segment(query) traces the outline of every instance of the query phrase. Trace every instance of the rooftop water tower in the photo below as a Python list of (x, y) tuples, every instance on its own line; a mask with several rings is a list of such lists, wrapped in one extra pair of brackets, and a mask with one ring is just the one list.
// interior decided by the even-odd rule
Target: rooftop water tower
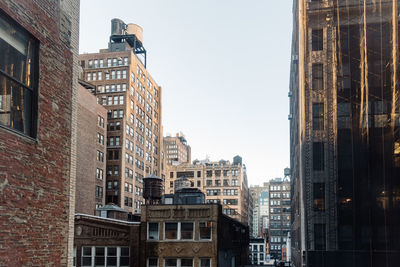
[(160, 204), (163, 191), (163, 180), (152, 173), (150, 176), (143, 178), (144, 184), (143, 198), (145, 199), (146, 204)]

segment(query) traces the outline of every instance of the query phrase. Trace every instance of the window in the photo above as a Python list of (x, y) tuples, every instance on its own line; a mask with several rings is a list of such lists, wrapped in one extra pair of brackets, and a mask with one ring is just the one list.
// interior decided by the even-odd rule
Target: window
[(82, 266), (92, 266), (92, 248), (90, 247), (82, 247)]
[(223, 202), (224, 205), (238, 205), (238, 200), (236, 199), (224, 199)]
[(199, 239), (202, 240), (211, 240), (211, 222), (199, 222)]
[(324, 103), (313, 103), (312, 109), (313, 125), (313, 130), (323, 130), (324, 128)]
[(102, 198), (103, 196), (103, 187), (99, 186), (96, 186), (96, 190), (95, 194), (97, 198)]
[(167, 267), (193, 267), (193, 259), (165, 259), (164, 262), (164, 266)]
[(313, 186), (313, 204), (314, 210), (318, 211), (322, 211), (325, 210), (325, 184), (323, 183), (314, 183)]
[(318, 63), (314, 63), (313, 65), (312, 63), (312, 90), (323, 90), (324, 88), (323, 69), (323, 64)]
[(211, 267), (211, 259), (200, 259), (199, 262), (199, 267)]
[(1, 16), (0, 17), (0, 30), (1, 34), (0, 41), (0, 125), (11, 128), (28, 136), (36, 138), (37, 102), (38, 59), (38, 42), (34, 39), (23, 29), (19, 26)]
[(104, 118), (100, 116), (98, 116), (98, 126), (102, 128), (104, 128)]
[(107, 250), (107, 266), (117, 266), (117, 248), (115, 247), (108, 247)]
[(315, 250), (325, 250), (326, 247), (325, 242), (326, 244), (325, 239), (326, 234), (325, 231), (325, 224), (314, 224), (314, 230)]
[(158, 267), (158, 258), (149, 258), (148, 261), (148, 265), (146, 266), (151, 267)]
[(98, 266), (104, 266), (105, 264), (105, 248), (103, 247), (96, 247), (95, 250), (95, 265)]
[(312, 32), (312, 51), (318, 51), (323, 50), (323, 29), (313, 29)]
[(148, 240), (158, 240), (159, 238), (159, 224), (157, 223), (148, 223)]
[(99, 168), (97, 168), (96, 171), (96, 178), (102, 180), (103, 178), (103, 170)]
[(178, 265), (178, 260), (176, 259), (166, 259), (164, 260), (165, 262), (164, 266), (167, 267), (177, 267)]
[(181, 225), (181, 239), (184, 240), (192, 240), (193, 238), (193, 222), (182, 222)]
[(201, 177), (201, 171), (197, 171), (197, 177)]
[[(92, 266), (115, 266), (126, 267), (130, 266), (129, 255), (129, 247), (82, 247), (82, 262), (81, 266), (85, 267)], [(118, 258), (119, 260), (119, 266), (118, 263)]]
[(313, 170), (317, 171), (321, 171), (324, 170), (324, 144), (321, 142), (313, 142)]
[(178, 223), (167, 223), (166, 221), (165, 226), (165, 239), (169, 239), (174, 240), (178, 239), (177, 232), (178, 234)]
[(97, 161), (104, 162), (104, 153), (100, 151), (97, 151), (97, 158), (96, 156)]

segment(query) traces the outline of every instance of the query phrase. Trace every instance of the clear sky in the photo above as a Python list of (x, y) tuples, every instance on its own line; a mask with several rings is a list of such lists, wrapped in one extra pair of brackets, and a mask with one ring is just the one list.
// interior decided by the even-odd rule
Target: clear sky
[(290, 52), (292, 25), (292, 1), (288, 0), (274, 1), (268, 0), (95, 0), (81, 0), (80, 43), (80, 52), (97, 52), (101, 47), (106, 49), (111, 29), (111, 18), (120, 18), (126, 23), (135, 23), (143, 27), (143, 44), (147, 51), (147, 66), (152, 76), (163, 89), (162, 106), (164, 134), (182, 131), (192, 148), (192, 159), (203, 159), (207, 156), (212, 160), (226, 159), (231, 161), (236, 154), (242, 156), (248, 172), (249, 184), (259, 184), (273, 178), (283, 176), (283, 169), (289, 165), (289, 148), (288, 95)]

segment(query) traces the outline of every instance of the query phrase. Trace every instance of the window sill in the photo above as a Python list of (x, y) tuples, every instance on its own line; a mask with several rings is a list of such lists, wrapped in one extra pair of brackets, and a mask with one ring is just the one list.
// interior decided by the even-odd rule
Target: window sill
[(33, 144), (38, 144), (38, 139), (36, 138), (31, 137), (26, 135), (25, 134), (11, 128), (1, 125), (0, 124), (0, 129), (6, 130), (5, 131), (13, 134), (24, 139), (30, 143)]

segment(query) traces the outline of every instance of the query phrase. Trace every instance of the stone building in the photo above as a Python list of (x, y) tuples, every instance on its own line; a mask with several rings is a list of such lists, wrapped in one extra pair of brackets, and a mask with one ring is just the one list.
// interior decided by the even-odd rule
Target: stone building
[[(272, 259), (276, 259), (283, 260), (282, 253), (282, 247), (286, 246), (287, 237), (290, 230), (291, 201), (290, 200), (290, 184), (289, 180), (278, 178), (269, 181), (269, 208), (270, 208), (268, 232), (269, 248), (269, 253)], [(286, 255), (286, 249), (285, 252)]]
[(314, 1), (294, 0), (293, 5), (293, 25), (290, 85), (290, 127), (292, 187), (292, 262), (295, 267), (306, 266), (397, 266), (400, 261), (400, 227), (400, 149), (399, 70), (400, 0), (373, 1), (333, 0)]
[(126, 24), (118, 19), (112, 19), (112, 31), (108, 49), (101, 49), (98, 53), (80, 54), (80, 64), (84, 71), (84, 78), (86, 82), (94, 83), (97, 89), (95, 93), (99, 104), (103, 105), (107, 110), (108, 123), (107, 128), (107, 157), (106, 181), (107, 185), (105, 192), (106, 203), (114, 203), (135, 214), (140, 212), (140, 206), (143, 201), (143, 177), (153, 173), (160, 176), (164, 173), (161, 154), (162, 146), (162, 135), (161, 88), (146, 69), (146, 50), (143, 45), (142, 30), (137, 24)]
[(185, 137), (182, 133), (177, 133), (176, 136), (167, 136), (163, 138), (163, 147), (166, 158), (166, 160), (168, 164), (172, 164), (174, 162), (182, 163), (182, 162), (186, 163), (190, 163), (191, 161), (191, 148), (187, 143), (187, 141)]
[(94, 216), (83, 214), (75, 214), (75, 221), (74, 256), (74, 266), (79, 267), (106, 266), (113, 266), (124, 267), (139, 266), (139, 246), (140, 222), (134, 222), (104, 217)]
[[(268, 218), (269, 210), (269, 201), (266, 200), (264, 201), (265, 198), (268, 198), (269, 186), (269, 182), (265, 182), (261, 185), (263, 186), (257, 185), (250, 185), (249, 190), (253, 204), (253, 230), (251, 233), (252, 237), (256, 238), (257, 237), (261, 238), (264, 237), (264, 233), (262, 225), (262, 216), (266, 216), (267, 214), (267, 219), (270, 219)], [(261, 194), (265, 195), (264, 196), (261, 202), (260, 197)], [(264, 212), (260, 213), (260, 209)]]
[(96, 96), (92, 93), (97, 88), (79, 79), (78, 94), (77, 98), (78, 102), (77, 143), (77, 159), (76, 182), (76, 199), (75, 212), (87, 214), (96, 215), (96, 209), (105, 204), (105, 176), (106, 166), (107, 114), (107, 110), (102, 106), (98, 104)]
[(173, 205), (146, 205), (142, 207), (141, 222), (142, 222), (141, 233), (141, 241), (140, 254), (141, 266), (183, 266), (200, 266), (205, 267), (218, 266), (223, 267), (230, 266), (234, 267), (239, 266), (244, 266), (248, 261), (248, 250), (249, 238), (248, 227), (241, 223), (223, 214), (221, 205), (217, 204)]
[(76, 100), (78, 81), (78, 57), (79, 1), (68, 0), (58, 1), (2, 0), (0, 6), (0, 194), (0, 266), (63, 266), (72, 265), (74, 217), (74, 209), (76, 145), (76, 121), (77, 105)]
[(263, 265), (263, 266), (267, 264), (267, 257), (266, 250), (267, 244), (266, 239), (262, 238), (250, 238), (249, 243), (249, 260), (250, 264), (255, 265)]
[(190, 186), (198, 188), (204, 192), (208, 203), (220, 203), (223, 207), (223, 213), (248, 225), (249, 194), (246, 169), (245, 165), (241, 163), (241, 158), (239, 157), (232, 164), (228, 161), (222, 160), (218, 162), (202, 161), (195, 160), (193, 164), (187, 163), (168, 165), (165, 189), (165, 193), (174, 193), (176, 180), (183, 176), (190, 181)]

